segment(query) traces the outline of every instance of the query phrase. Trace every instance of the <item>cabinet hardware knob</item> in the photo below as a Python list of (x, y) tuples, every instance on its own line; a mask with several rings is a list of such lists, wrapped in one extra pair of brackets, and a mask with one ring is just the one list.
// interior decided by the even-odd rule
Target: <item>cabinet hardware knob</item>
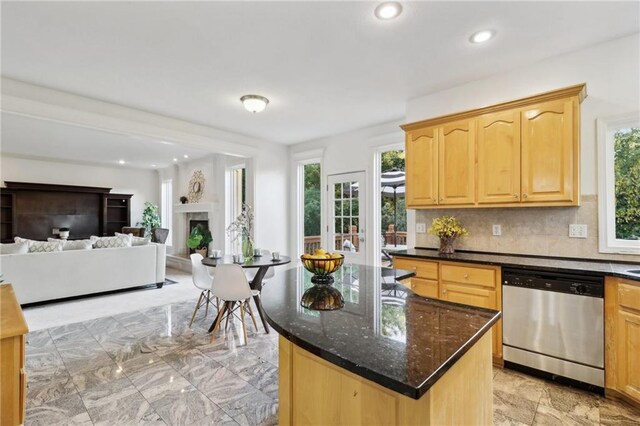
[(412, 288), (415, 288), (415, 284), (413, 282), (411, 285)]
[(443, 198), (440, 198), (439, 201), (443, 201)]
[(469, 278), (469, 275), (468, 274), (464, 274), (464, 278), (467, 279)]
[(443, 292), (441, 293), (446, 294), (447, 292), (447, 290), (443, 290)]
[(527, 198), (528, 196), (527, 192), (526, 194), (525, 192), (523, 195), (524, 198)]
[(515, 198), (518, 198), (518, 194), (513, 194), (514, 199)]

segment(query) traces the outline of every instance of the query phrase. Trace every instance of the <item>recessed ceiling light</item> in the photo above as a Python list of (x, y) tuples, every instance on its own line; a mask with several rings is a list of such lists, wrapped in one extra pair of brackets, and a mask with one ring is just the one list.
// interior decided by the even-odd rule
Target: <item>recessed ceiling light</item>
[(173, 158), (173, 161), (176, 162), (179, 160), (177, 158)]
[(476, 44), (485, 42), (489, 40), (495, 36), (495, 30), (483, 30), (475, 33), (470, 36), (469, 41)]
[(240, 99), (244, 106), (247, 110), (254, 113), (261, 112), (265, 109), (269, 101), (267, 98), (259, 95), (243, 95)]
[(190, 157), (186, 154), (185, 154), (182, 156), (186, 159)]
[(151, 164), (151, 167), (155, 168), (156, 166), (157, 168), (156, 164)]
[(117, 162), (122, 165), (125, 164), (125, 160), (121, 159)]
[(385, 2), (380, 4), (375, 8), (374, 13), (377, 18), (383, 20), (388, 20), (396, 18), (402, 11), (402, 6), (400, 3), (391, 1), (393, 2)]

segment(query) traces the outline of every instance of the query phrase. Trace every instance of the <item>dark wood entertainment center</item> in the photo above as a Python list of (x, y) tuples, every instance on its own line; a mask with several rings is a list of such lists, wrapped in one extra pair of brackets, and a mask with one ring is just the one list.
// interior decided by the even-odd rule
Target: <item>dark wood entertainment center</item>
[(66, 227), (71, 229), (69, 239), (82, 239), (94, 235), (108, 236), (118, 232), (125, 226), (130, 226), (130, 208), (132, 194), (119, 194), (111, 193), (111, 188), (17, 182), (5, 182), (6, 187), (0, 189), (0, 240), (3, 244), (12, 242), (15, 236), (38, 240), (44, 240), (49, 237), (59, 237), (52, 234), (52, 229)]

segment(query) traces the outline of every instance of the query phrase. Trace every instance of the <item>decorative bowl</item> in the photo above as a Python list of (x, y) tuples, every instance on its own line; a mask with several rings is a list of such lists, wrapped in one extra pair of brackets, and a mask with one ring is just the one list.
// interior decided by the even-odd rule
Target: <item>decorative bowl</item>
[(326, 258), (319, 258), (303, 255), (302, 254), (301, 260), (305, 268), (306, 269), (313, 274), (311, 281), (316, 284), (329, 284), (333, 282), (333, 277), (330, 276), (344, 264), (344, 255), (340, 255), (340, 257)]

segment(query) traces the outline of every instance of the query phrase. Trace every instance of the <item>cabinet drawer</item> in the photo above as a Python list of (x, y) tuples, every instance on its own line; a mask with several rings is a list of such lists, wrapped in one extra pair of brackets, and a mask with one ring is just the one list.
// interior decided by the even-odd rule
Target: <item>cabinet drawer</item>
[(438, 298), (438, 281), (418, 278), (412, 278), (409, 287), (413, 292), (423, 297)]
[(626, 308), (638, 311), (640, 311), (640, 286), (625, 283), (621, 281), (618, 287), (618, 302), (620, 306)]
[(496, 269), (490, 268), (484, 268), (447, 264), (442, 264), (441, 269), (441, 279), (442, 281), (466, 284), (471, 284), (494, 288), (496, 284)]
[(438, 263), (434, 262), (408, 258), (394, 257), (393, 260), (393, 267), (397, 269), (414, 270), (416, 271), (416, 277), (420, 278), (438, 280)]

